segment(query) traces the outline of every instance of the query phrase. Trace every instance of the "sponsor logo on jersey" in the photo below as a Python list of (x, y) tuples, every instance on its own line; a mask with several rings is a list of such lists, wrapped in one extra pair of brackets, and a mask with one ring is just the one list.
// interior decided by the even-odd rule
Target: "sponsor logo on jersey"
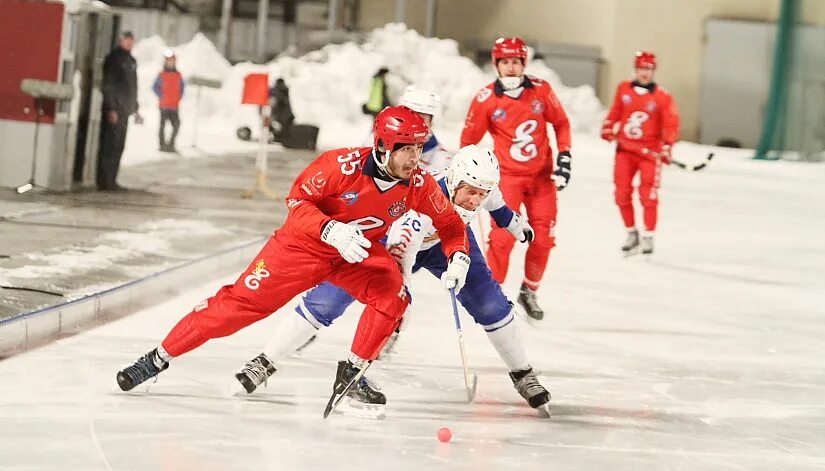
[(326, 183), (326, 179), (323, 175), (323, 172), (319, 171), (308, 180), (309, 184), (317, 189), (321, 190)]
[(487, 100), (492, 94), (492, 90), (489, 88), (484, 88), (478, 93), (477, 98), (476, 98), (479, 103), (481, 103)]
[(500, 122), (505, 120), (507, 115), (506, 111), (502, 108), (499, 108), (495, 109), (490, 119), (494, 122)]
[(544, 110), (544, 104), (540, 101), (542, 100), (534, 99), (531, 104), (531, 107), (532, 113), (537, 114), (542, 114)]
[(201, 311), (207, 308), (208, 306), (208, 300), (202, 300), (196, 307), (195, 305), (194, 311), (197, 312)]
[(352, 205), (357, 202), (359, 196), (358, 192), (354, 191), (349, 191), (344, 193), (339, 197), (348, 205)]
[(287, 207), (291, 209), (301, 203), (302, 200), (295, 198), (290, 198), (286, 200)]
[(406, 210), (406, 206), (405, 201), (401, 200), (394, 203), (388, 208), (388, 213), (391, 217), (396, 218), (403, 214)]
[(631, 96), (628, 94), (623, 94), (621, 99), (624, 104), (629, 104), (632, 100)]
[(646, 108), (648, 112), (652, 112), (656, 110), (657, 106), (655, 101), (652, 100), (647, 103)]
[(261, 280), (270, 277), (271, 273), (267, 270), (264, 259), (260, 259), (255, 265), (254, 270), (250, 274), (245, 277), (244, 282), (245, 286), (251, 290), (257, 290), (260, 286)]

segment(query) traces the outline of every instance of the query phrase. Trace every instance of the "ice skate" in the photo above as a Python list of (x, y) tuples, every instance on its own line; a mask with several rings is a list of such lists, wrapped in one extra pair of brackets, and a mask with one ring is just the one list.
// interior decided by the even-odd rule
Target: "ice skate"
[(544, 312), (538, 304), (535, 290), (531, 289), (524, 284), (522, 284), (517, 301), (519, 305), (524, 311), (524, 313), (528, 316), (528, 320), (533, 320), (538, 321), (542, 320), (544, 316)]
[[(364, 376), (361, 376), (349, 390), (336, 408), (336, 412), (341, 414), (365, 418), (382, 419), (385, 415), (386, 396), (380, 392), (375, 384)], [(337, 396), (343, 393), (349, 383), (358, 375), (361, 370), (348, 361), (339, 361), (334, 386), (334, 393), (328, 408), (332, 407), (332, 400)]]
[(626, 240), (624, 244), (621, 249), (625, 257), (637, 254), (639, 250), (640, 243), (638, 230), (634, 229), (628, 231), (628, 235)]
[(529, 405), (535, 409), (541, 414), (547, 417), (550, 417), (549, 403), (551, 396), (549, 392), (542, 386), (532, 368), (526, 370), (508, 373), (516, 389), (523, 398), (527, 401)]
[(240, 371), (235, 374), (235, 378), (239, 381), (248, 394), (253, 393), (260, 384), (266, 385), (267, 380), (276, 372), (276, 368), (263, 352), (261, 354), (248, 362)]
[(641, 254), (649, 256), (653, 254), (654, 248), (654, 239), (652, 234), (647, 234), (642, 237), (641, 242)]
[(156, 376), (161, 372), (168, 368), (169, 363), (161, 359), (158, 354), (156, 348), (140, 358), (133, 364), (125, 368), (117, 373), (117, 381), (120, 388), (124, 391), (128, 391), (140, 384)]

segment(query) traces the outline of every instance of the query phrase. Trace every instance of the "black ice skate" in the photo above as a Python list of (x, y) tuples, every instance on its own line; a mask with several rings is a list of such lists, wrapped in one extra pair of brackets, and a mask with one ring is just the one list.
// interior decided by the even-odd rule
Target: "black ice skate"
[(652, 235), (644, 235), (641, 240), (641, 253), (644, 255), (651, 255), (654, 250), (654, 240)]
[[(348, 361), (339, 361), (332, 395), (325, 411), (325, 418), (333, 408), (342, 414), (370, 418), (384, 418), (386, 398), (370, 380), (363, 376), (362, 371)], [(343, 393), (344, 397), (340, 397)]]
[(276, 372), (276, 368), (263, 352), (248, 362), (240, 371), (235, 374), (236, 379), (237, 379), (249, 395), (253, 393), (257, 387), (262, 384), (266, 385), (267, 379)]
[(624, 255), (627, 256), (633, 255), (637, 253), (639, 248), (640, 243), (638, 230), (634, 229), (629, 231), (628, 230), (628, 235), (626, 240), (624, 244), (621, 249)]
[(516, 389), (519, 393), (528, 403), (532, 407), (547, 417), (550, 417), (549, 404), (551, 396), (549, 392), (542, 386), (532, 368), (531, 369), (508, 373)]
[(128, 391), (140, 384), (156, 376), (161, 372), (168, 368), (169, 363), (161, 359), (158, 354), (156, 348), (140, 358), (133, 364), (125, 368), (117, 373), (117, 381), (120, 388), (124, 391)]
[(538, 304), (535, 290), (531, 289), (524, 284), (522, 284), (517, 301), (518, 303), (524, 310), (531, 320), (542, 320), (544, 316), (544, 312)]

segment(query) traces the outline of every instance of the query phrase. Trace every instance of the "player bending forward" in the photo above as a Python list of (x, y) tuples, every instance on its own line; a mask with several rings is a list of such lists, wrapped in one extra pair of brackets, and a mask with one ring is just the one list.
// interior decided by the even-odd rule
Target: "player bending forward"
[[(498, 283), (493, 279), (471, 230), (467, 228), (471, 262), (465, 285), (457, 298), (478, 324), (484, 328), (490, 341), (510, 371), (510, 377), (516, 389), (529, 404), (549, 416), (548, 403), (551, 395), (538, 381), (520, 341), (514, 320), (513, 305), (504, 295)], [(469, 223), (481, 206), (489, 210), (497, 225), (506, 229), (520, 242), (530, 242), (534, 232), (527, 222), (505, 205), (497, 186), (500, 179), (498, 161), (491, 151), (472, 144), (461, 149), (454, 157), (446, 176), (438, 182), (443, 192), (447, 194), (465, 223)], [(298, 314), (283, 321), (261, 354), (246, 364), (235, 376), (249, 394), (274, 374), (280, 361), (310, 340), (322, 326), (329, 326), (355, 300), (347, 292), (331, 283), (324, 283), (309, 292), (296, 309)], [(387, 246), (400, 265), (407, 280), (415, 272), (424, 268), (437, 277), (442, 277), (449, 263), (441, 251), (441, 241), (430, 217), (413, 210), (394, 223), (388, 235)], [(383, 415), (383, 406), (386, 402), (385, 395), (373, 388), (368, 380), (364, 379), (352, 389), (344, 407), (367, 409), (376, 415)]]
[(178, 322), (159, 346), (116, 374), (119, 387), (127, 391), (165, 370), (172, 359), (196, 348), (210, 339), (227, 336), (273, 313), (295, 296), (324, 281), (330, 281), (346, 289), (365, 305), (354, 338), (349, 360), (339, 362), (333, 390), (340, 395), (348, 383), (375, 358), (398, 325), (410, 301), (398, 265), (383, 244), (375, 243), (385, 236), (392, 224), (411, 208), (431, 216), (443, 240), (444, 255), (449, 262), (443, 280), (446, 289), (462, 287), (470, 264), (468, 242), (463, 221), (444, 196), (436, 181), (417, 166), (429, 129), (423, 120), (409, 108), (399, 106), (387, 108), (377, 115), (374, 125), (374, 147), (337, 149), (323, 153), (298, 176), (286, 200), (289, 211), (284, 226), (277, 231), (234, 284), (225, 286)]

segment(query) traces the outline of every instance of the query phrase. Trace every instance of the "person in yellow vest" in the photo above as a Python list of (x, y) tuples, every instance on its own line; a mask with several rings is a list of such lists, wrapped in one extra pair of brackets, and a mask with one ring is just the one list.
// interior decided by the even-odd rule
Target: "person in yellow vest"
[(386, 75), (389, 71), (387, 67), (382, 67), (376, 72), (371, 81), (368, 101), (362, 107), (363, 112), (374, 117), (382, 110), (386, 107), (390, 105), (387, 95)]

